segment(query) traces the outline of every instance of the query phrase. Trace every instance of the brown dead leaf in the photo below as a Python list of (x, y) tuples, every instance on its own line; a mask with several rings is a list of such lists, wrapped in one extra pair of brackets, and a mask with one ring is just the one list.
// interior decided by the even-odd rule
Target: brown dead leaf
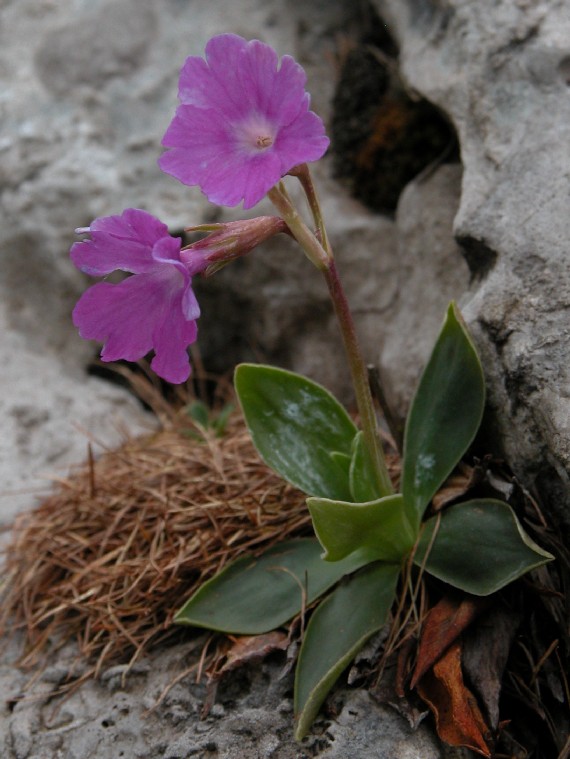
[(473, 621), (489, 603), (485, 598), (465, 597), (461, 599), (449, 596), (445, 596), (430, 610), (425, 619), (421, 635), (417, 661), (410, 688), (414, 688), (416, 684), (423, 676), (440, 658), (446, 650)]
[(397, 661), (397, 670), (395, 687), (397, 695), (402, 699), (405, 695), (405, 683), (409, 676), (411, 670), (415, 648), (415, 639), (411, 637), (405, 641), (398, 652)]
[(222, 666), (217, 668), (215, 672), (211, 674), (211, 678), (217, 680), (221, 678), (224, 674), (244, 664), (265, 658), (266, 656), (275, 651), (282, 651), (286, 650), (289, 644), (289, 639), (286, 633), (279, 631), (274, 631), (264, 634), (252, 636), (242, 636), (235, 639), (225, 655), (225, 660)]
[(466, 675), (479, 697), (491, 727), (496, 729), (499, 719), (499, 700), (503, 675), (513, 640), (521, 621), (521, 614), (513, 609), (498, 604), (474, 625), (465, 638), (463, 649), (463, 664)]
[(481, 478), (481, 471), (479, 468), (471, 467), (464, 463), (461, 463), (453, 474), (446, 480), (441, 488), (435, 495), (432, 500), (432, 507), (433, 511), (438, 512), (445, 506), (466, 494)]
[(461, 666), (461, 642), (457, 641), (421, 680), (417, 686), (418, 693), (430, 707), (435, 717), (438, 736), (445, 742), (453, 746), (468, 748), (485, 757), (490, 758), (492, 754), (486, 739), (490, 734), (474, 696), (464, 683)]

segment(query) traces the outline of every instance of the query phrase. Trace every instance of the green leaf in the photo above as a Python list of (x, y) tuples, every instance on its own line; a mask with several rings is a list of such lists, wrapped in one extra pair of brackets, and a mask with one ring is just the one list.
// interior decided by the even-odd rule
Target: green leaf
[(459, 461), (473, 440), (481, 421), (485, 399), (484, 375), (478, 355), (455, 304), (451, 302), (442, 328), (415, 395), (407, 421), (405, 433), (402, 479), (402, 490), (411, 521), (418, 525), (425, 510), (431, 499)]
[(378, 478), (374, 470), (369, 454), (368, 450), (364, 442), (363, 434), (360, 430), (354, 439), (352, 457), (350, 466), (349, 481), (352, 498), (352, 501), (362, 503), (378, 499), (384, 495), (378, 488)]
[(328, 455), (340, 466), (341, 466), (346, 476), (348, 481), (350, 471), (351, 461), (351, 456), (337, 451), (333, 451)]
[(209, 414), (208, 407), (201, 400), (195, 400), (186, 406), (185, 411), (188, 416), (195, 422), (205, 428), (209, 427)]
[(310, 495), (350, 500), (350, 490), (345, 467), (329, 454), (336, 452), (350, 456), (352, 441), (357, 431), (347, 412), (325, 388), (297, 374), (270, 366), (243, 364), (237, 367), (235, 374), (235, 387), (253, 442), (264, 461), (273, 469), (291, 483)]
[(400, 562), (413, 546), (417, 536), (410, 527), (405, 513), (402, 495), (396, 494), (365, 503), (353, 503), (313, 497), (306, 500), (312, 517), (315, 532), (325, 551), (323, 558), (328, 561), (339, 561), (356, 551), (361, 551), (371, 561), (378, 560)]
[(414, 560), (416, 564), (421, 565), (432, 540), (432, 545), (425, 564), (426, 571), (453, 586), (475, 595), (485, 596), (495, 592), (532, 569), (553, 560), (553, 556), (538, 546), (523, 529), (512, 509), (506, 503), (491, 499), (480, 499), (457, 504), (446, 509), (441, 516), (429, 519), (425, 524)]
[(320, 544), (315, 539), (299, 539), (285, 542), (274, 547), (258, 558), (243, 557), (234, 562), (201, 586), (177, 613), (174, 619), (177, 623), (237, 634), (260, 634), (274, 629), (284, 624), (302, 609), (303, 603), (310, 604), (346, 574), (354, 571), (367, 563), (366, 557), (354, 555), (342, 562), (332, 563), (323, 561), (320, 556), (321, 550)]
[(297, 722), (295, 736), (299, 741), (305, 736), (329, 691), (342, 672), (371, 635), (383, 627), (395, 597), (396, 585), (400, 567), (378, 562), (370, 565), (346, 580), (325, 599), (312, 614), (300, 651), (295, 680), (295, 711)]
[(230, 418), (234, 411), (235, 408), (233, 403), (226, 403), (215, 417), (212, 426), (213, 426), (218, 437), (223, 437), (226, 431)]

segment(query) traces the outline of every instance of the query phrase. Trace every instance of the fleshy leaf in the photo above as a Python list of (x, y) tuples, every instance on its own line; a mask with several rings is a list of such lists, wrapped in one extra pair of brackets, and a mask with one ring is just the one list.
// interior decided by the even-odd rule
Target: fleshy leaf
[(238, 559), (200, 587), (177, 613), (174, 621), (178, 623), (230, 633), (250, 635), (264, 633), (283, 625), (303, 608), (304, 603), (311, 603), (337, 582), (346, 574), (354, 571), (367, 563), (366, 557), (354, 555), (342, 562), (331, 563), (321, 560), (321, 545), (315, 539), (299, 539), (285, 542), (274, 547), (256, 559), (250, 556)]
[(351, 498), (346, 466), (331, 456), (332, 451), (350, 456), (352, 443), (357, 430), (345, 409), (325, 388), (300, 375), (274, 367), (262, 365), (242, 364), (235, 371), (235, 387), (253, 442), (264, 461), (281, 476), (310, 495), (347, 500)]
[(297, 722), (295, 736), (299, 741), (306, 735), (320, 707), (334, 683), (368, 638), (384, 625), (395, 596), (396, 585), (400, 569), (399, 565), (376, 562), (371, 564), (342, 583), (319, 606), (312, 615), (303, 640), (297, 665), (295, 687), (295, 711)]
[(402, 490), (411, 521), (418, 525), (430, 500), (457, 464), (473, 440), (481, 421), (485, 398), (484, 376), (478, 355), (455, 303), (450, 303), (446, 318), (416, 392), (406, 424), (402, 476)]
[(553, 556), (538, 546), (523, 529), (512, 509), (506, 503), (491, 499), (479, 499), (461, 503), (448, 508), (440, 515), (426, 521), (414, 560), (416, 564), (421, 565), (436, 529), (437, 530), (425, 564), (426, 571), (453, 586), (475, 595), (484, 596), (495, 592), (532, 569), (553, 560)]
[(380, 492), (378, 486), (378, 478), (372, 468), (372, 463), (364, 442), (363, 434), (360, 430), (354, 439), (352, 457), (350, 467), (350, 478), (349, 482), (353, 501), (360, 503), (371, 501), (382, 497), (384, 493)]
[(306, 500), (313, 520), (315, 532), (325, 551), (323, 558), (328, 561), (339, 561), (356, 551), (362, 551), (370, 561), (378, 560), (400, 562), (413, 546), (416, 537), (408, 523), (403, 506), (403, 498), (399, 493), (366, 503), (354, 503), (313, 497)]
[(349, 477), (351, 462), (351, 457), (347, 454), (336, 451), (332, 451), (329, 455), (339, 466), (341, 466), (346, 475), (347, 479)]

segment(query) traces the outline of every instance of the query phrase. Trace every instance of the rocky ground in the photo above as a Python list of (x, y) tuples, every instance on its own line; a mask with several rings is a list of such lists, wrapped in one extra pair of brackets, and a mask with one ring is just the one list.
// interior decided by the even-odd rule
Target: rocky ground
[[(258, 666), (246, 666), (220, 684), (208, 717), (200, 716), (208, 695), (205, 683), (196, 684), (195, 674), (187, 672), (197, 661), (196, 647), (204, 640), (189, 639), (174, 646), (156, 651), (135, 667), (123, 682), (124, 667), (114, 666), (102, 672), (99, 681), (90, 680), (69, 696), (57, 697), (49, 695), (67, 675), (74, 661), (72, 647), (57, 655), (57, 660), (49, 665), (32, 688), (26, 688), (27, 677), (4, 658), (0, 668), (0, 683), (4, 700), (0, 717), (0, 755), (6, 759), (185, 759), (189, 757), (227, 759), (307, 759), (314, 757), (345, 759), (349, 756), (379, 759), (437, 759), (441, 756), (438, 743), (425, 725), (414, 733), (403, 719), (390, 708), (378, 706), (365, 691), (343, 689), (336, 693), (330, 707), (334, 712), (317, 720), (312, 734), (299, 745), (292, 737), (292, 674), (284, 674), (286, 662), (282, 659), (270, 659)], [(30, 700), (17, 702), (10, 700), (23, 694)]]

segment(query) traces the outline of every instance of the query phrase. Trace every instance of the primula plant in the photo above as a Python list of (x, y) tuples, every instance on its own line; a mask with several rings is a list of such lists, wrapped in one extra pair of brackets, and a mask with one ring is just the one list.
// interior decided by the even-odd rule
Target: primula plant
[[(257, 557), (243, 556), (205, 583), (178, 611), (176, 622), (236, 634), (261, 634), (284, 625), (302, 612), (311, 611), (298, 656), (295, 687), (296, 737), (303, 738), (336, 679), (369, 637), (386, 625), (401, 574), (412, 566), (476, 597), (491, 594), (553, 557), (531, 541), (508, 503), (485, 497), (458, 503), (426, 518), (429, 503), (469, 448), (480, 426), (485, 400), (484, 376), (479, 358), (456, 305), (452, 302), (412, 402), (405, 430), (399, 491), (395, 490), (388, 472), (365, 367), (307, 163), (320, 159), (329, 145), (321, 119), (310, 110), (303, 69), (289, 56), (281, 58), (266, 44), (225, 33), (208, 41), (205, 58), (188, 57), (179, 76), (180, 105), (162, 141), (167, 150), (158, 161), (162, 169), (185, 184), (198, 186), (212, 203), (249, 208), (268, 196), (277, 214), (237, 222), (188, 227), (206, 237), (184, 248), (163, 223), (143, 210), (129, 209), (119, 215), (100, 218), (78, 232), (88, 237), (71, 248), (73, 263), (85, 273), (103, 277), (117, 269), (132, 274), (117, 285), (101, 281), (86, 291), (72, 315), (82, 337), (103, 342), (102, 360), (138, 360), (154, 349), (151, 368), (168, 382), (182, 383), (191, 375), (187, 347), (196, 340), (199, 308), (192, 289), (192, 276), (212, 273), (279, 233), (291, 235), (307, 258), (322, 274), (332, 299), (352, 379), (360, 427), (327, 389), (300, 375), (271, 366), (242, 364), (235, 371), (235, 390), (255, 446), (268, 466), (305, 493), (316, 537), (290, 540)], [(301, 183), (312, 219), (307, 223), (290, 199), (283, 177)]]

